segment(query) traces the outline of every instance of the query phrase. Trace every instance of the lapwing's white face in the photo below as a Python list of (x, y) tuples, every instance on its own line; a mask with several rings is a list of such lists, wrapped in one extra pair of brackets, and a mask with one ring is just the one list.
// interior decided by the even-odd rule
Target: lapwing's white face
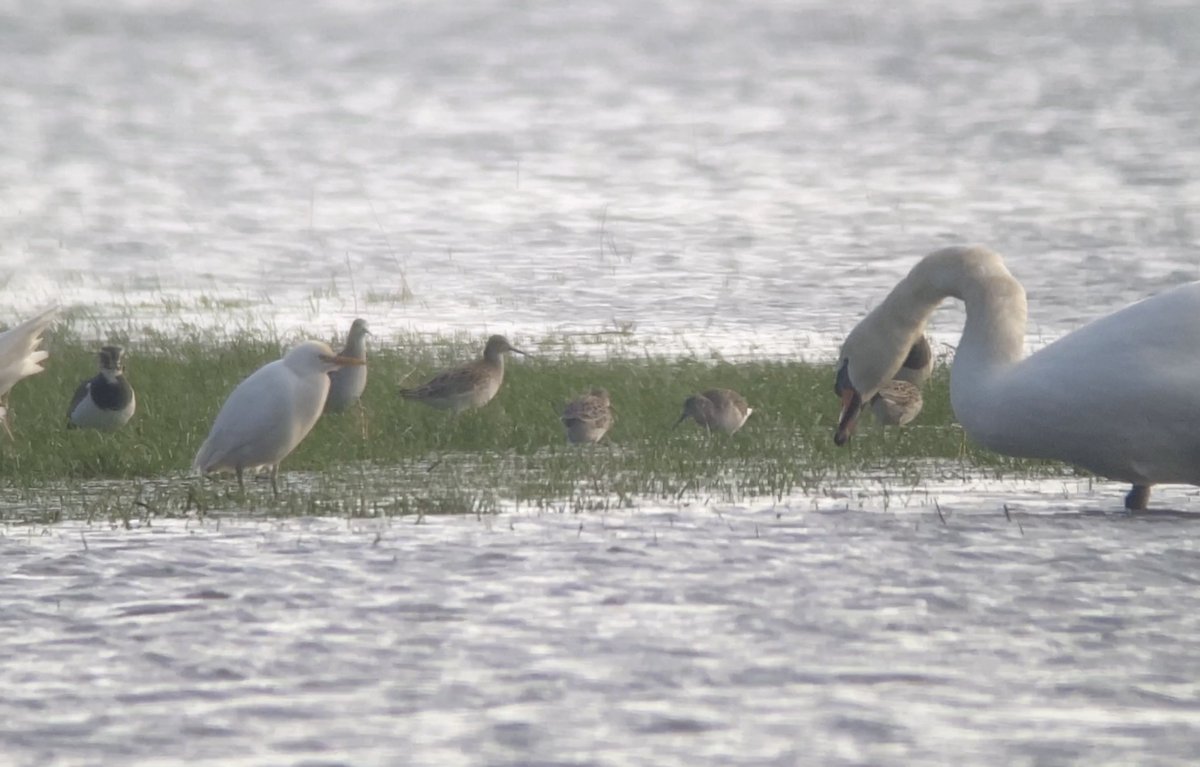
[(118, 376), (123, 375), (123, 348), (115, 346), (104, 346), (99, 353), (99, 363), (100, 371), (110, 383), (115, 383)]

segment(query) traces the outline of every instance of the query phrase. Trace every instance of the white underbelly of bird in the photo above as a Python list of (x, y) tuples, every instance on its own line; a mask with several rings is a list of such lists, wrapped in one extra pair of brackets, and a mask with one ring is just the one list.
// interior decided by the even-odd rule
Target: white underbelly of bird
[(69, 415), (69, 421), (72, 426), (85, 429), (93, 429), (105, 432), (113, 432), (118, 430), (128, 422), (134, 414), (136, 409), (136, 396), (131, 391), (129, 401), (123, 407), (115, 408), (108, 408), (102, 407), (89, 395), (82, 398)]
[(882, 385), (871, 402), (871, 412), (879, 424), (886, 426), (903, 426), (915, 419), (923, 407), (923, 397), (919, 387), (906, 381), (892, 380)]

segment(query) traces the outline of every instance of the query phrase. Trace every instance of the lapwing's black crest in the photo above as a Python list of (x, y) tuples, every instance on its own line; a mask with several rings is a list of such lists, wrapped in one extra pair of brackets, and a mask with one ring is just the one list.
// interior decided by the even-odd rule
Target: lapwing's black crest
[(98, 353), (99, 369), (97, 375), (82, 382), (76, 390), (68, 411), (68, 428), (90, 428), (106, 431), (116, 431), (132, 417), (135, 406), (135, 396), (132, 387), (124, 376), (124, 352), (120, 346), (103, 346)]

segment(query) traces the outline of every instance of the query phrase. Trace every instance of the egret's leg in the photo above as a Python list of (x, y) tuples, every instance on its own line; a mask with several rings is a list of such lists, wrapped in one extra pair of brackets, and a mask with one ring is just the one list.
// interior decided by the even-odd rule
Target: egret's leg
[(1145, 511), (1147, 507), (1150, 491), (1150, 485), (1140, 485), (1134, 484), (1125, 499), (1125, 508), (1130, 511)]
[(236, 475), (240, 491), (244, 493), (243, 467), (239, 466), (236, 469)]
[(277, 497), (279, 494), (277, 480), (279, 468), (278, 464), (270, 466), (270, 478), (273, 494)]

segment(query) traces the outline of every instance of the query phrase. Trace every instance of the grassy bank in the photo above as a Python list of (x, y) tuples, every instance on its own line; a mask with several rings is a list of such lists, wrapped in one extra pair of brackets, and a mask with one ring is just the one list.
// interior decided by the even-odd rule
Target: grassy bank
[[(378, 339), (370, 357), (370, 379), (363, 401), (368, 437), (356, 412), (323, 417), (303, 444), (282, 464), (288, 490), (277, 500), (261, 485), (241, 496), (234, 482), (203, 482), (187, 476), (188, 467), (226, 396), (251, 371), (280, 355), (280, 342), (240, 336), (214, 343), (201, 338), (155, 338), (128, 345), (127, 375), (138, 393), (138, 414), (124, 430), (112, 435), (65, 429), (67, 404), (78, 381), (94, 374), (94, 346), (63, 334), (46, 340), (53, 357), (44, 373), (17, 386), (10, 397), (15, 442), (0, 440), (0, 482), (6, 489), (8, 511), (46, 507), (112, 515), (263, 507), (283, 513), (335, 513), (340, 514), (486, 512), (505, 502), (573, 509), (624, 507), (643, 499), (783, 497), (799, 492), (822, 493), (856, 475), (879, 475), (900, 486), (919, 483), (926, 458), (942, 458), (964, 467), (1028, 476), (1065, 471), (1056, 465), (1014, 461), (966, 446), (950, 415), (945, 369), (940, 369), (927, 390), (925, 410), (913, 426), (884, 433), (865, 420), (849, 449), (837, 449), (831, 439), (838, 407), (829, 366), (795, 362), (578, 356), (558, 342), (539, 344), (520, 339), (535, 356), (511, 361), (503, 390), (486, 408), (455, 417), (400, 398), (395, 392), (398, 382), (414, 383), (440, 368), (479, 354), (479, 339)], [(687, 394), (717, 385), (742, 391), (755, 411), (738, 435), (708, 435), (690, 422), (671, 429)], [(583, 448), (566, 445), (558, 418), (562, 403), (595, 385), (610, 390), (618, 419), (605, 444)]]

